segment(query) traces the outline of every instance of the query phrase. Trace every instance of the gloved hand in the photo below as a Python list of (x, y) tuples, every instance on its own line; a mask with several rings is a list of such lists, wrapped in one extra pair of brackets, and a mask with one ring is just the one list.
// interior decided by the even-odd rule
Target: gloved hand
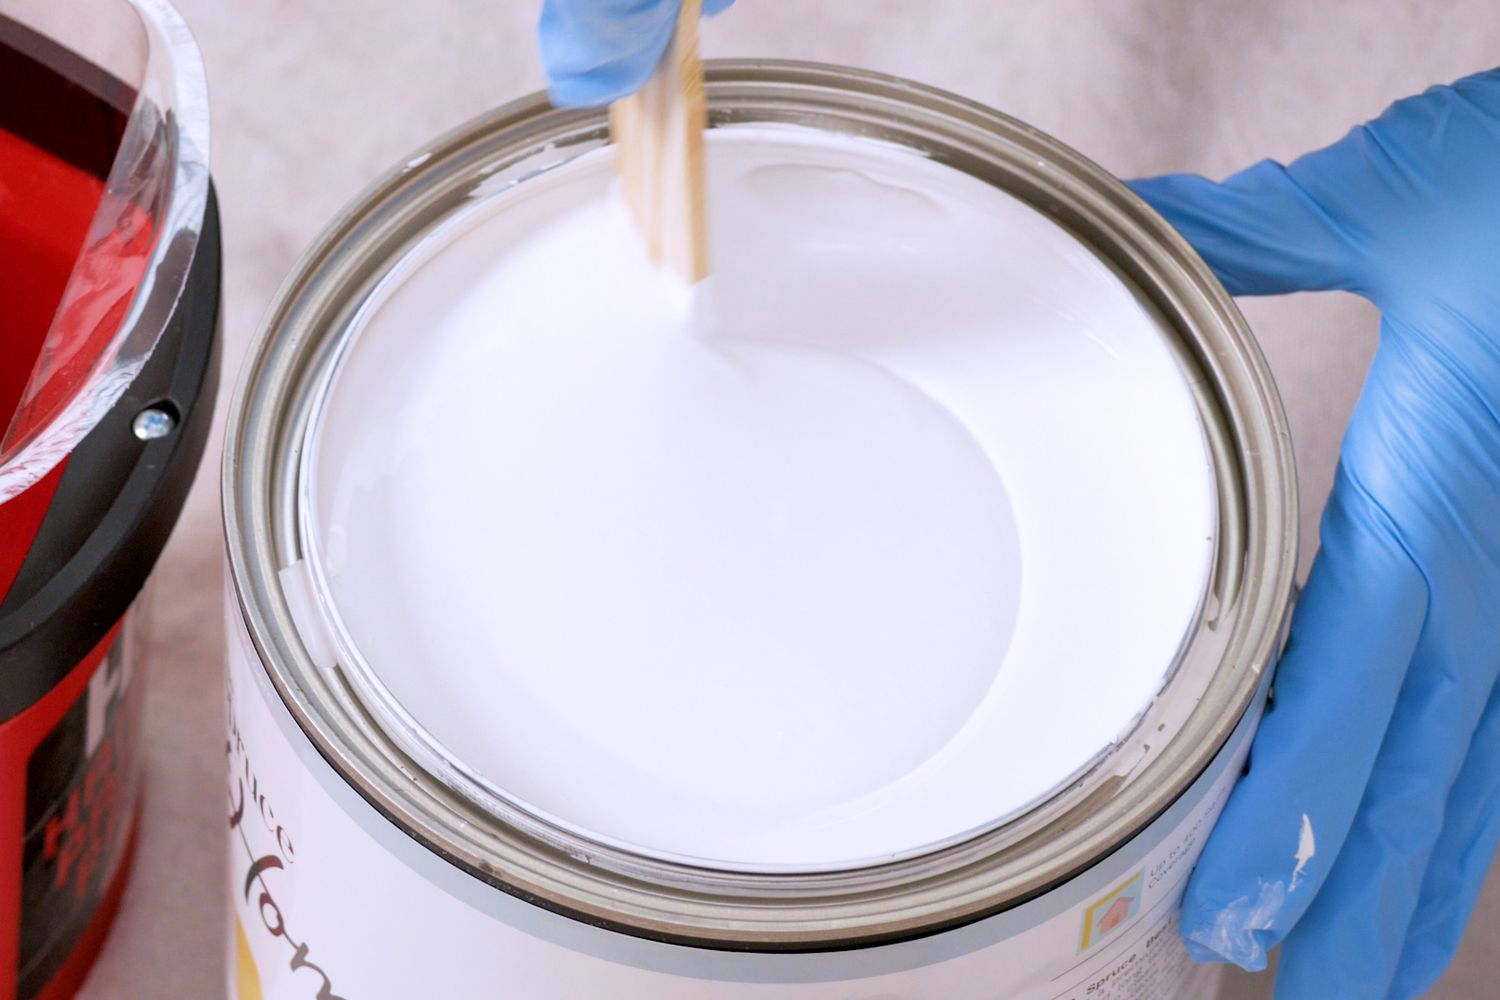
[[(1500, 70), (1404, 101), (1333, 146), (1283, 167), (1266, 161), (1220, 184), (1185, 175), (1139, 181), (1133, 186), (1184, 233), (1236, 295), (1344, 288), (1370, 298), (1383, 312), (1381, 345), (1349, 430), (1322, 528), (1322, 546), (1302, 597), (1247, 776), (1236, 788), (1188, 886), (1182, 919), (1183, 940), (1196, 955), (1263, 969), (1269, 949), (1289, 936), (1278, 976), (1278, 998), (1414, 996), (1431, 984), (1452, 957), (1500, 837), (1500, 288)], [(559, 105), (601, 104), (632, 93), (649, 76), (668, 43), (679, 5), (671, 0), (546, 0), (541, 23), (542, 55)], [(722, 11), (731, 0), (705, 0), (705, 12)]]
[[(539, 26), (540, 49), (553, 100), (558, 106), (602, 105), (626, 96), (638, 90), (658, 64), (672, 36), (680, 8), (680, 0), (545, 0)], [(710, 15), (726, 10), (734, 0), (703, 0), (703, 13)]]
[(1136, 182), (1133, 187), (1184, 234), (1236, 295), (1342, 288), (1370, 299), (1383, 313), (1379, 348), (1344, 441), (1336, 481), (1323, 516), (1321, 544), (1276, 675), (1273, 702), (1253, 746), (1250, 772), (1236, 787), (1187, 888), (1181, 928), (1194, 955), (1263, 969), (1269, 949), (1285, 938), (1275, 996), (1324, 1000), (1417, 996), (1441, 974), (1456, 948), (1500, 837), (1500, 301), (1500, 74), (1499, 69), (1401, 102), (1332, 146), (1284, 166), (1264, 161), (1219, 184), (1186, 174)]

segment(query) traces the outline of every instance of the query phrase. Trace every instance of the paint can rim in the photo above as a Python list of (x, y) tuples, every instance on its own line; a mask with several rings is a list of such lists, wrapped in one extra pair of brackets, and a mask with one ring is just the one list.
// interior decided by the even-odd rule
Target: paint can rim
[[(330, 764), (385, 816), (423, 844), (483, 881), (552, 909), (636, 935), (703, 946), (771, 951), (827, 950), (918, 936), (977, 920), (1045, 892), (1116, 849), (1168, 808), (1212, 761), (1246, 711), (1278, 647), (1294, 580), (1297, 507), (1289, 433), (1269, 370), (1234, 302), (1183, 239), (1123, 185), (1078, 154), (1029, 126), (963, 98), (894, 77), (818, 64), (759, 60), (709, 63), (708, 86), (713, 124), (790, 121), (900, 142), (1013, 193), (1085, 242), (1151, 303), (1176, 339), (1172, 346), (1191, 383), (1213, 457), (1221, 528), (1208, 599), (1159, 698), (1113, 751), (1025, 816), (966, 841), (888, 864), (833, 872), (732, 873), (633, 855), (518, 817), (502, 823), (412, 761), (371, 718), (344, 676), (315, 667), (302, 643), (277, 574), (298, 559), (295, 450), (309, 418), (317, 370), (331, 363), (337, 331), (385, 269), (418, 244), (447, 206), (481, 181), (524, 177), (602, 143), (608, 130), (603, 111), (552, 109), (539, 94), (495, 110), (442, 137), (374, 184), (326, 230), (279, 292), (240, 379), (229, 421), (223, 479), (230, 576), (252, 643), (295, 721)], [(1181, 677), (1207, 675), (1205, 687), (1188, 693)]]

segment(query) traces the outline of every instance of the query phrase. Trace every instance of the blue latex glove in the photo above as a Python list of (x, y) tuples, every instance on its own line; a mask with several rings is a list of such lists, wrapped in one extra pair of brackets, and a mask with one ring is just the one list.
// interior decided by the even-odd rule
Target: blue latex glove
[(1380, 345), (1345, 438), (1334, 488), (1323, 516), (1321, 547), (1298, 608), (1248, 774), (1237, 786), (1189, 884), (1181, 928), (1194, 955), (1263, 969), (1269, 949), (1285, 938), (1275, 996), (1323, 1000), (1417, 996), (1441, 974), (1456, 948), (1500, 836), (1500, 298), (1500, 74), (1497, 70), (1403, 101), (1332, 146), (1284, 166), (1264, 161), (1220, 184), (1184, 174), (1137, 182), (1132, 186), (1182, 232), (1236, 295), (1342, 288), (1367, 298), (1382, 311)]
[[(672, 36), (680, 7), (680, 0), (545, 0), (539, 26), (540, 50), (553, 101), (559, 106), (602, 105), (626, 96), (638, 90), (658, 64)], [(732, 0), (703, 0), (703, 13), (713, 15), (731, 6)]]

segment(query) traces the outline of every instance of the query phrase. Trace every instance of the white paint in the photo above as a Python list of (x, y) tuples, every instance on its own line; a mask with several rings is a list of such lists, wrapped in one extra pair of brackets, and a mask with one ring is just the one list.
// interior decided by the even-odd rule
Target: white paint
[(1188, 938), (1201, 948), (1248, 970), (1257, 971), (1268, 967), (1269, 950), (1283, 935), (1276, 933), (1288, 909), (1290, 895), (1298, 890), (1305, 878), (1306, 866), (1316, 854), (1316, 842), (1310, 817), (1303, 813), (1299, 828), (1295, 864), (1289, 881), (1257, 879), (1257, 892), (1253, 902), (1248, 895), (1238, 897), (1218, 910), (1210, 923), (1188, 931)]
[(1308, 814), (1303, 814), (1299, 831), (1298, 846), (1295, 856), (1296, 865), (1294, 869), (1291, 884), (1291, 889), (1295, 890), (1301, 882), (1306, 866), (1316, 853), (1316, 845), (1313, 828)]
[(1199, 605), (1210, 561), (1214, 506), (1206, 452), (1188, 390), (1152, 317), (1107, 267), (1039, 213), (969, 177), (884, 144), (762, 127), (715, 130), (708, 145), (714, 274), (690, 302), (646, 264), (623, 212), (608, 195), (609, 160), (602, 150), (484, 201), (390, 288), (342, 365), (319, 429), (313, 499), (316, 557), (348, 635), (399, 702), (458, 758), (528, 807), (604, 841), (741, 868), (836, 867), (907, 854), (993, 824), (1034, 802), (1099, 755), (1152, 699)]
[(1269, 932), (1277, 931), (1277, 920), (1285, 911), (1289, 889), (1285, 882), (1279, 880), (1269, 881), (1257, 878), (1256, 898), (1252, 901), (1248, 895), (1238, 897), (1223, 907), (1209, 924), (1194, 927), (1186, 932), (1186, 938), (1201, 949), (1252, 972), (1266, 969), (1269, 959), (1269, 949), (1280, 936)]

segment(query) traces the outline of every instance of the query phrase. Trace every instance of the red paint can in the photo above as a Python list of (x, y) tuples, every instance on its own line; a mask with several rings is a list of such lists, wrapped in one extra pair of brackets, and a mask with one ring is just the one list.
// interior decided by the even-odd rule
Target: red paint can
[(165, 0), (118, 0), (90, 5), (87, 18), (72, 3), (19, 20), (0, 14), (0, 271), (7, 291), (0, 299), (0, 1000), (66, 997), (76, 992), (102, 942), (125, 885), (141, 794), (142, 632), (148, 617), (140, 594), (179, 514), (205, 446), (217, 382), (220, 269), (217, 213), (207, 171), (206, 117), (201, 66), (186, 29)]

